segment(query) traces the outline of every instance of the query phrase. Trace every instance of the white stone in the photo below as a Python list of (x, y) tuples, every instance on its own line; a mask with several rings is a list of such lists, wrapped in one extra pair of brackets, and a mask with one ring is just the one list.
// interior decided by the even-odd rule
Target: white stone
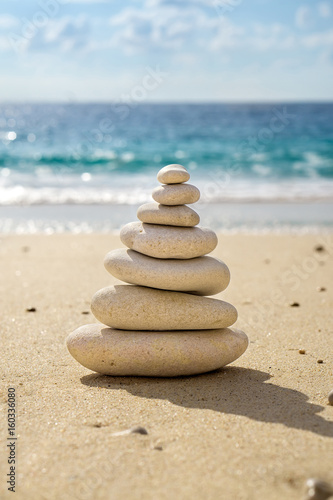
[(172, 185), (164, 185), (156, 187), (152, 192), (152, 196), (155, 201), (161, 204), (166, 205), (177, 205), (192, 204), (198, 201), (200, 197), (200, 193), (199, 189), (194, 186), (190, 184), (176, 184)]
[(248, 345), (248, 338), (241, 330), (221, 329), (184, 332), (180, 331), (158, 332), (128, 331), (112, 329), (99, 324), (92, 324), (79, 327), (67, 337), (67, 346), (70, 353), (81, 365), (93, 371), (107, 375), (116, 376), (140, 376), (169, 377), (193, 375), (218, 369), (234, 361), (244, 353)]
[(190, 177), (190, 175), (186, 169), (182, 165), (176, 164), (171, 164), (164, 167), (158, 172), (157, 176), (157, 180), (162, 184), (173, 184), (182, 183), (188, 181)]
[(184, 260), (168, 259), (159, 259), (146, 256), (133, 250), (125, 249), (116, 249), (107, 254), (104, 261), (104, 265), (108, 272), (118, 279), (130, 283), (138, 285), (160, 289), (187, 292), (199, 295), (214, 295), (226, 289), (230, 280), (230, 275), (228, 267), (221, 260), (207, 256)]
[(211, 298), (198, 296), (187, 293), (161, 290), (132, 285), (116, 285), (101, 289), (93, 295), (91, 309), (97, 320), (106, 325), (114, 328), (128, 330), (192, 330), (224, 328), (232, 325), (237, 319), (237, 312), (234, 306), (226, 302)]
[(185, 205), (168, 206), (153, 202), (151, 203), (147, 203), (139, 207), (137, 214), (138, 219), (145, 223), (165, 225), (188, 227), (196, 226), (200, 221), (199, 215), (191, 208)]
[(123, 227), (120, 233), (120, 237), (123, 244), (132, 249), (149, 256), (164, 259), (189, 259), (201, 256), (209, 253), (214, 250), (218, 242), (216, 234), (211, 230), (207, 228), (197, 227), (184, 227), (166, 226), (136, 222), (131, 222)]

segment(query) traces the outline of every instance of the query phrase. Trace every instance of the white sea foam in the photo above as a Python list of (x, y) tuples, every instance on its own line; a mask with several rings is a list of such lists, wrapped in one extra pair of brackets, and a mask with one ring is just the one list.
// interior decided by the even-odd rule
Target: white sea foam
[(101, 159), (114, 160), (118, 157), (117, 156), (116, 152), (110, 149), (111, 150), (108, 150), (96, 149), (93, 154), (93, 158)]
[(332, 161), (322, 156), (315, 152), (314, 152), (309, 151), (304, 153), (305, 162), (309, 165), (312, 166), (316, 167), (321, 166), (325, 166), (331, 164), (332, 166)]
[(255, 153), (252, 153), (250, 157), (251, 160), (259, 162), (267, 160), (267, 154), (263, 152), (259, 152)]
[[(52, 205), (71, 204), (88, 205), (92, 204), (113, 205), (123, 204), (134, 205), (151, 201), (151, 191), (157, 184), (153, 176), (147, 175), (113, 175), (94, 175), (87, 172), (80, 175), (56, 175), (47, 168), (38, 167), (34, 175), (15, 172), (3, 169), (0, 178), (0, 206), (17, 205)], [(324, 179), (319, 177), (304, 179), (293, 179), (280, 181), (268, 179), (247, 179), (236, 177), (223, 173), (190, 180), (201, 190), (201, 202), (208, 204), (230, 202), (292, 202), (333, 200), (333, 180)], [(267, 168), (260, 164), (260, 169)]]
[(270, 174), (271, 172), (270, 166), (269, 168), (268, 166), (258, 163), (260, 164), (255, 164), (252, 166), (252, 170), (262, 176), (266, 176)]

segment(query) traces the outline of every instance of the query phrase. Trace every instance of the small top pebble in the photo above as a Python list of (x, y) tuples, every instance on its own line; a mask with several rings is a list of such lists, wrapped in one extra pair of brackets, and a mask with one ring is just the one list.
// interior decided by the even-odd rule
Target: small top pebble
[(158, 172), (157, 176), (157, 180), (162, 184), (176, 184), (185, 182), (190, 179), (190, 175), (187, 171), (182, 165), (176, 164), (171, 164), (164, 167)]

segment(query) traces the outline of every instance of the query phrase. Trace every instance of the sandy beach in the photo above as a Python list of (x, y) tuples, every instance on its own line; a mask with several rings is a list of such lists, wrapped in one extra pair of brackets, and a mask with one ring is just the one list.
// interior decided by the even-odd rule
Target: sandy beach
[[(6, 451), (7, 389), (13, 386), (16, 394), (16, 500), (91, 499), (97, 500), (152, 499), (213, 500), (217, 499), (260, 500), (303, 499), (305, 479), (316, 476), (333, 484), (333, 407), (328, 405), (327, 396), (333, 385), (332, 371), (333, 235), (219, 235), (219, 245), (212, 255), (225, 261), (231, 270), (231, 283), (227, 290), (216, 296), (234, 304), (240, 313), (236, 325), (248, 334), (250, 342), (247, 352), (233, 364), (219, 371), (198, 376), (169, 379), (112, 377), (100, 376), (80, 366), (69, 354), (65, 345), (65, 337), (78, 326), (96, 321), (89, 310), (91, 296), (100, 288), (118, 282), (104, 270), (103, 259), (107, 251), (122, 246), (117, 236), (109, 235), (4, 236), (0, 237), (2, 309), (2, 419), (1, 448)], [(9, 468), (6, 452), (1, 461), (1, 498), (14, 498), (7, 490), (6, 479)], [(137, 425), (143, 426), (149, 434), (116, 434)]]
[[(333, 87), (333, 0), (292, 2), (217, 0), (213, 2), (172, 0), (113, 1), (99, 0), (2, 0), (0, 16), (0, 288), (1, 292), (0, 365), (0, 500), (325, 500), (333, 497)], [(125, 286), (122, 278), (137, 286)]]

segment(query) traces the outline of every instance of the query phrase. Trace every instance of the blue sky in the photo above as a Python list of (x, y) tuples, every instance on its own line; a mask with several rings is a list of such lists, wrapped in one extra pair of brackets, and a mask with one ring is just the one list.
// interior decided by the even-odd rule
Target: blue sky
[(128, 1), (74, 0), (2, 0), (0, 4), (0, 101), (100, 101), (121, 100), (154, 101), (238, 101), (333, 100), (333, 0), (310, 1), (292, 0), (136, 0)]

